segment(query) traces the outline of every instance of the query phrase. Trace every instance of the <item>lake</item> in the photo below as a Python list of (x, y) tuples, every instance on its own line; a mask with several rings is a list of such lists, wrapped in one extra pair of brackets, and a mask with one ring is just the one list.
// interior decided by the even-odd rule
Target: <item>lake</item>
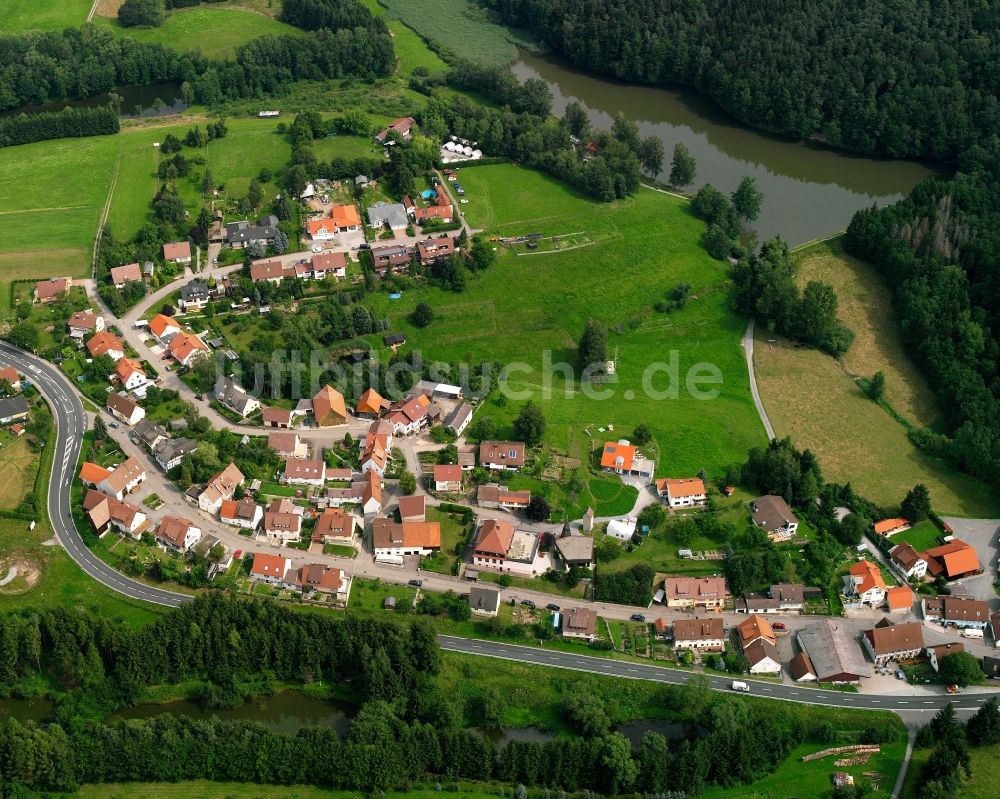
[(877, 202), (882, 206), (902, 198), (918, 181), (937, 172), (927, 164), (856, 156), (810, 143), (797, 142), (753, 130), (731, 119), (708, 99), (693, 90), (632, 85), (588, 74), (563, 66), (558, 60), (523, 52), (512, 69), (521, 81), (537, 77), (547, 82), (554, 99), (552, 112), (561, 116), (567, 104), (576, 99), (586, 110), (593, 126), (610, 131), (614, 115), (620, 111), (637, 124), (642, 136), (657, 135), (665, 145), (665, 171), (659, 177), (665, 182), (675, 144), (682, 141), (697, 161), (697, 176), (691, 192), (707, 182), (729, 195), (744, 175), (752, 175), (765, 197), (761, 213), (754, 226), (761, 240), (778, 234), (793, 245), (820, 238), (845, 228), (857, 210)]
[[(138, 87), (117, 88), (114, 93), (122, 97), (119, 117), (127, 119), (142, 118), (153, 118), (183, 112), (187, 107), (182, 96), (180, 84), (172, 82), (165, 82)], [(103, 106), (110, 102), (110, 93), (104, 93), (80, 99), (25, 106), (1, 112), (0, 116), (9, 116), (23, 113), (27, 114), (57, 111), (67, 107), (81, 108)]]
[(228, 721), (256, 721), (277, 733), (293, 735), (306, 726), (334, 728), (341, 736), (346, 735), (351, 720), (342, 706), (325, 700), (310, 698), (297, 691), (287, 690), (268, 697), (263, 697), (235, 708), (217, 709), (204, 709), (194, 702), (186, 701), (141, 704), (112, 714), (111, 719), (147, 718), (166, 713), (198, 719), (216, 718)]

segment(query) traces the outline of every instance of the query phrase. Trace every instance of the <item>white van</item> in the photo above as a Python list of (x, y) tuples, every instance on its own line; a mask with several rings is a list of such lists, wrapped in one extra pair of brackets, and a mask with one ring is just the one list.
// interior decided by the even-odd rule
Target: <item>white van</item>
[(963, 630), (962, 635), (967, 638), (972, 639), (984, 639), (984, 633), (982, 629), (972, 628), (967, 628)]
[(731, 684), (731, 690), (748, 693), (750, 692), (750, 687), (748, 683), (740, 681), (733, 681)]

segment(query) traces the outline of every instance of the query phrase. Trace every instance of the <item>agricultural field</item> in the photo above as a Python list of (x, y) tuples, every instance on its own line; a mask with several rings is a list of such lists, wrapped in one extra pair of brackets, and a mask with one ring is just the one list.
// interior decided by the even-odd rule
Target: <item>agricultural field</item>
[(85, 22), (94, 0), (3, 0), (2, 33), (14, 33), (30, 30), (60, 30), (67, 27), (78, 27)]
[[(583, 249), (526, 257), (501, 250), (497, 265), (471, 278), (461, 295), (434, 288), (408, 293), (394, 302), (381, 295), (372, 304), (376, 317), (388, 316), (391, 328), (406, 333), (409, 349), (421, 350), (425, 361), (523, 363), (531, 373), (511, 372), (507, 401), (492, 399), (476, 412), (497, 421), (501, 437), (512, 435), (511, 423), (528, 397), (540, 402), (548, 420), (544, 443), (563, 455), (584, 460), (605, 441), (629, 436), (639, 423), (652, 426), (655, 439), (647, 449), (657, 461), (656, 475), (684, 476), (705, 468), (718, 475), (725, 466), (745, 459), (748, 448), (764, 443), (763, 429), (750, 398), (746, 368), (739, 342), (746, 322), (730, 309), (725, 265), (708, 257), (698, 243), (702, 224), (691, 216), (684, 201), (651, 191), (613, 204), (598, 204), (580, 196), (545, 175), (510, 165), (494, 165), (462, 170), (459, 176), (470, 202), (466, 208), (470, 225), (505, 234), (539, 231), (551, 234), (587, 230), (596, 243)], [(616, 361), (616, 382), (584, 388), (557, 372), (548, 383), (540, 374), (544, 360), (575, 365), (577, 340), (588, 317), (596, 316), (609, 325), (608, 355)], [(702, 401), (687, 391), (686, 375), (708, 363), (722, 376), (718, 396)], [(682, 282), (691, 284), (695, 297), (684, 310), (669, 315), (655, 312), (652, 306), (665, 292)], [(678, 387), (676, 397), (654, 398), (643, 389), (643, 373), (654, 363), (676, 365), (678, 380), (649, 372), (653, 388)], [(436, 317), (428, 328), (415, 328), (407, 318), (417, 302), (428, 302)], [(610, 398), (588, 396), (592, 387), (613, 392)]]
[(791, 436), (799, 448), (809, 448), (818, 456), (826, 480), (851, 483), (855, 490), (873, 501), (889, 508), (897, 507), (909, 489), (922, 482), (929, 488), (935, 511), (970, 517), (994, 517), (998, 511), (998, 499), (986, 486), (917, 450), (907, 437), (905, 428), (869, 399), (833, 358), (815, 350), (779, 339), (770, 350), (766, 334), (758, 330), (754, 354), (755, 373), (762, 398), (778, 437)]
[(95, 17), (95, 22), (106, 25), (114, 30), (117, 35), (127, 36), (146, 43), (161, 44), (179, 51), (198, 50), (210, 58), (232, 58), (237, 48), (257, 38), (267, 35), (303, 35), (303, 31), (260, 13), (237, 6), (214, 6), (210, 5), (178, 9), (169, 12), (164, 24), (157, 28), (122, 28), (115, 18)]
[(14, 438), (4, 429), (1, 440), (3, 446), (0, 450), (0, 508), (16, 508), (33, 487), (38, 467), (38, 447), (25, 436)]

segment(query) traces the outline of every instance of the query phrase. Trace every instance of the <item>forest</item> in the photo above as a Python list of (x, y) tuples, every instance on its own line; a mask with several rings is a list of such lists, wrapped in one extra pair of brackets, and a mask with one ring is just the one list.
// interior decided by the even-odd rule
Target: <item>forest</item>
[(82, 137), (117, 133), (120, 129), (117, 109), (113, 103), (95, 108), (66, 108), (61, 111), (29, 114), (20, 114), (10, 117), (0, 117), (0, 147), (4, 147), (57, 138)]
[(1000, 72), (996, 67), (1000, 53), (1000, 11), (995, 4), (950, 0), (901, 0), (889, 4), (858, 0), (773, 0), (767, 3), (735, 3), (724, 0), (480, 0), (512, 26), (529, 30), (576, 66), (634, 82), (652, 84), (683, 83), (704, 92), (734, 117), (753, 126), (799, 138), (812, 138), (858, 152), (949, 160), (976, 143), (986, 141), (1000, 126)]
[(851, 253), (873, 263), (894, 292), (894, 302), (911, 356), (919, 363), (938, 394), (950, 435), (915, 428), (910, 435), (917, 445), (934, 454), (951, 458), (962, 469), (994, 486), (1000, 486), (1000, 274), (995, 270), (1000, 247), (1000, 214), (995, 201), (1000, 194), (1000, 160), (993, 151), (972, 152), (963, 160), (962, 171), (952, 180), (931, 179), (920, 184), (909, 197), (891, 207), (862, 210), (851, 220), (844, 246)]

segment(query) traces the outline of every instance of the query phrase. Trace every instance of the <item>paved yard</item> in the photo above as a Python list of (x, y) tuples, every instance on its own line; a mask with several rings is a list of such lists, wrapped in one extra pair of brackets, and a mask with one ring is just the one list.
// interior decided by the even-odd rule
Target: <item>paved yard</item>
[(993, 586), (997, 576), (997, 536), (1000, 531), (1000, 520), (992, 519), (970, 519), (955, 517), (942, 517), (944, 522), (951, 526), (955, 536), (975, 547), (984, 570), (983, 574), (954, 582), (952, 586), (952, 593), (972, 596), (989, 601), (992, 609), (1000, 608), (1000, 600), (997, 596)]

